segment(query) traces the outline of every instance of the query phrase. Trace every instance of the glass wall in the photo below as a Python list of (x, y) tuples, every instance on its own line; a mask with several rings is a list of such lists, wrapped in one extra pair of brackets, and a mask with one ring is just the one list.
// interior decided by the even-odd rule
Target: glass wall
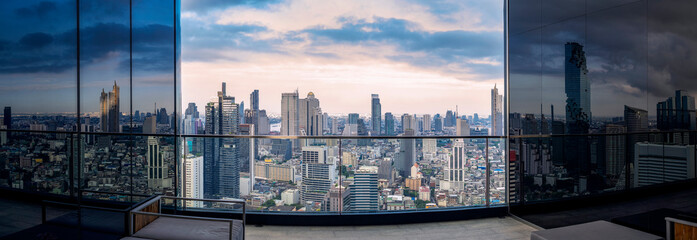
[(677, 26), (689, 26), (696, 18), (688, 12), (695, 7), (685, 1), (662, 1), (646, 0), (609, 1), (581, 0), (549, 1), (509, 1), (510, 104), (509, 123), (511, 201), (515, 203), (534, 203), (592, 195), (695, 178), (695, 134), (697, 118), (695, 114), (695, 74), (685, 65), (694, 62), (693, 50), (697, 49), (692, 31)]

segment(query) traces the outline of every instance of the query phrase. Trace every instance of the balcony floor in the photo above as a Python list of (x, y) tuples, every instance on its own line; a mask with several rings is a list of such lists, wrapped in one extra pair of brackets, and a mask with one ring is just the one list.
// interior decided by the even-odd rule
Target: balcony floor
[[(251, 240), (262, 239), (362, 239), (451, 239), (530, 239), (530, 231), (535, 231), (535, 229), (512, 218), (506, 217), (504, 218), (491, 218), (460, 221), (396, 225), (365, 226), (315, 227), (281, 226), (260, 226), (248, 225), (246, 237)], [(41, 225), (41, 206), (38, 204), (0, 198), (0, 235), (0, 239), (10, 239), (23, 238), (27, 236), (40, 236), (42, 231), (60, 232), (60, 234), (52, 235), (56, 239), (64, 239), (64, 236), (75, 236), (76, 229), (63, 229), (53, 226)], [(86, 233), (82, 231), (83, 236), (87, 238), (96, 237), (103, 239), (117, 239), (121, 237), (96, 233)], [(72, 211), (63, 209), (50, 209), (47, 213), (49, 219), (63, 215)]]

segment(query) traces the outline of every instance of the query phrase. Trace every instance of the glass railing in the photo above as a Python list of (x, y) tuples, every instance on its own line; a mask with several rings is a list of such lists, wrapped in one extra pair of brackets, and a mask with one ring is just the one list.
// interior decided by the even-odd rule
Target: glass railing
[[(465, 137), (447, 136), (314, 136), (310, 137), (278, 136), (167, 135), (157, 134), (87, 133), (13, 130), (0, 130), (0, 188), (109, 201), (134, 202), (145, 196), (156, 194), (193, 198), (244, 199), (251, 213), (372, 213), (497, 207), (512, 204), (539, 203), (589, 196), (682, 181), (695, 178), (696, 131), (571, 135), (536, 135), (504, 137), (476, 136)], [(236, 207), (189, 201), (175, 204), (177, 208), (205, 211), (218, 211)]]
[[(155, 194), (174, 195), (193, 198), (238, 198), (247, 200), (249, 212), (328, 213), (374, 213), (392, 211), (416, 211), (438, 209), (477, 208), (506, 204), (505, 137), (476, 137), (426, 136), (405, 137), (329, 136), (304, 137), (276, 136), (167, 135), (157, 134), (87, 133), (10, 130), (2, 130), (0, 187), (100, 200), (134, 202), (144, 196)], [(226, 206), (190, 201), (177, 206), (193, 210), (216, 210), (230, 208)]]

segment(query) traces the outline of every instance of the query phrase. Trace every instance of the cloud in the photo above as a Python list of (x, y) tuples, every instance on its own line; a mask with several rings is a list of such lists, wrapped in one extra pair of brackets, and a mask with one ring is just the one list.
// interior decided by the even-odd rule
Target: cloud
[(43, 1), (36, 4), (32, 5), (28, 7), (19, 8), (15, 10), (15, 14), (20, 17), (32, 18), (33, 17), (43, 18), (49, 13), (57, 9), (57, 5), (55, 2)]
[(208, 11), (223, 10), (229, 7), (234, 6), (248, 6), (252, 7), (261, 8), (265, 7), (271, 4), (279, 2), (279, 0), (182, 0), (182, 10), (200, 12), (204, 13)]
[(34, 33), (28, 34), (22, 37), (19, 41), (20, 44), (27, 48), (32, 49), (41, 48), (53, 42), (53, 36), (50, 35), (45, 33), (39, 32), (38, 33)]

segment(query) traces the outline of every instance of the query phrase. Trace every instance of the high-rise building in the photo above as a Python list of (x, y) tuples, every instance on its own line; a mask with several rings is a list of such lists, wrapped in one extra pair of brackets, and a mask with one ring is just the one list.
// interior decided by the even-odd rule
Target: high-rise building
[[(255, 170), (254, 172), (255, 162), (256, 156), (258, 156), (258, 151), (256, 145), (257, 140), (254, 138), (247, 138), (245, 139), (237, 139), (239, 148), (238, 153), (238, 157), (240, 165), (241, 166), (240, 171), (247, 171), (250, 175), (249, 188), (251, 192), (254, 188), (253, 187), (255, 182), (254, 178)], [(248, 135), (252, 136), (255, 135), (254, 129), (255, 129), (253, 124), (239, 124), (238, 128), (239, 135)]]
[(464, 190), (466, 178), (465, 174), (465, 170), (468, 164), (467, 159), (465, 148), (465, 142), (461, 139), (455, 139), (452, 144), (451, 153), (450, 157), (444, 171), (445, 175), (444, 177), (447, 182), (448, 188), (457, 191)]
[(157, 124), (156, 117), (154, 116), (148, 116), (150, 117), (146, 117), (143, 123), (143, 133), (146, 134), (156, 134), (157, 132)]
[(309, 92), (306, 99), (298, 99), (298, 126), (300, 135), (313, 136), (321, 136), (323, 127), (323, 116), (322, 111), (320, 107), (320, 102), (315, 96), (313, 92)]
[(431, 138), (427, 138), (422, 140), (423, 150), (424, 153), (428, 153), (435, 154), (437, 151), (437, 139)]
[(378, 178), (381, 179), (385, 179), (389, 181), (390, 183), (393, 182), (393, 176), (392, 172), (393, 167), (392, 166), (392, 161), (386, 159), (381, 161), (378, 170)]
[(164, 163), (157, 137), (148, 136), (147, 141), (147, 151), (146, 155), (147, 169), (147, 173), (148, 185), (150, 189), (156, 189), (160, 190), (163, 188), (167, 188), (172, 187), (167, 185), (165, 180), (168, 176), (168, 172), (167, 167)]
[(451, 127), (456, 125), (455, 120), (457, 117), (455, 112), (454, 114), (451, 110), (447, 110), (443, 125), (445, 127)]
[(199, 117), (199, 112), (196, 104), (192, 102), (187, 104), (189, 105), (185, 111), (185, 116), (192, 116), (193, 119), (198, 119)]
[(259, 105), (259, 91), (260, 90), (256, 89), (250, 94), (250, 109), (253, 110), (260, 110)]
[[(624, 112), (625, 128), (627, 133), (648, 132), (648, 112), (642, 109), (631, 107), (625, 105)], [(631, 153), (627, 156), (630, 163), (635, 161), (633, 152), (635, 152), (636, 143), (648, 141), (648, 134), (631, 134), (627, 136), (628, 153)]]
[(442, 119), (439, 113), (434, 116), (434, 132), (442, 132), (443, 128), (443, 124)]
[(695, 98), (691, 96), (684, 90), (677, 90), (675, 93), (675, 97), (670, 97), (664, 101), (657, 103), (657, 128), (662, 131), (681, 130), (693, 130), (697, 129), (695, 111)]
[(254, 168), (254, 172), (255, 172), (254, 176), (258, 178), (270, 180), (275, 181), (294, 182), (295, 169), (289, 165), (285, 165), (273, 164), (271, 161), (263, 163), (256, 163)]
[(427, 114), (426, 114), (424, 115), (423, 116), (423, 132), (432, 132), (431, 123), (431, 115)]
[(499, 94), (496, 85), (495, 85), (491, 92), (491, 130), (490, 132), (492, 136), (503, 136), (504, 134), (503, 108), (503, 96)]
[[(402, 177), (406, 179), (406, 178), (410, 177), (410, 169), (416, 161), (416, 151), (415, 140), (411, 138), (407, 138), (403, 139), (400, 139), (400, 145), (399, 152), (396, 153), (396, 157), (395, 168)], [(407, 129), (403, 135), (404, 136), (414, 136), (414, 129)]]
[(334, 117), (332, 117), (331, 120), (331, 133), (337, 135), (335, 134), (340, 134), (339, 130), (338, 129), (339, 124), (338, 122), (338, 118)]
[[(231, 197), (235, 198), (239, 197), (239, 173), (240, 167), (237, 148), (237, 139), (229, 138), (204, 138), (204, 193), (209, 197)], [(226, 96), (225, 83), (222, 83), (223, 90), (218, 92), (218, 102), (209, 102), (206, 106), (206, 119), (205, 134), (216, 135), (234, 135), (238, 134), (238, 106), (235, 102), (234, 97)]]
[(392, 136), (395, 135), (395, 128), (394, 121), (394, 117), (391, 112), (387, 112), (386, 114), (385, 112), (385, 117), (384, 122), (385, 120), (384, 134), (388, 136)]
[(11, 108), (10, 106), (6, 106), (4, 109), (3, 121), (3, 125), (7, 126), (6, 127), (6, 129), (12, 129), (12, 119)]
[(100, 98), (101, 118), (101, 128), (102, 132), (120, 132), (120, 128), (119, 126), (121, 113), (120, 110), (120, 89), (115, 80), (112, 91), (106, 93), (103, 88)]
[(381, 116), (381, 106), (380, 99), (378, 94), (372, 94), (371, 97), (371, 122), (373, 135), (380, 135), (381, 133), (381, 127), (382, 123)]
[(166, 110), (165, 108), (161, 108), (158, 112), (157, 110), (157, 123), (160, 124), (170, 124), (170, 120)]
[[(198, 156), (188, 155), (183, 161), (184, 180), (182, 180), (183, 186), (183, 197), (188, 198), (204, 198), (203, 190), (204, 180), (204, 171), (203, 156)], [(203, 203), (199, 201), (186, 201), (186, 206), (199, 208), (203, 207)]]
[[(590, 83), (587, 78), (587, 70), (585, 53), (582, 45), (574, 42), (570, 42), (565, 45), (565, 81), (566, 107), (566, 134), (588, 134), (591, 120), (590, 90)], [(573, 137), (569, 138), (565, 138), (565, 151), (564, 164), (568, 172), (572, 175), (580, 174), (578, 175), (586, 176), (590, 174), (590, 144), (587, 137)], [(539, 127), (536, 127), (539, 131)]]
[(329, 191), (333, 181), (335, 169), (336, 167), (328, 162), (326, 148), (322, 147), (313, 146), (311, 147), (302, 147), (302, 159), (301, 170), (302, 182), (300, 187), (301, 191), (301, 199), (302, 203), (310, 202), (322, 202)]
[(470, 136), (470, 126), (467, 120), (465, 119), (460, 118), (456, 119), (456, 135), (459, 136)]
[(406, 133), (406, 130), (410, 129), (416, 131), (416, 123), (414, 118), (413, 115), (408, 114), (404, 114), (401, 116), (402, 132)]
[(344, 203), (345, 199), (350, 199), (350, 192), (342, 186), (337, 186), (339, 187), (333, 187), (330, 189), (329, 198), (329, 208), (328, 206), (329, 211), (336, 212), (347, 210)]
[(348, 120), (347, 124), (358, 124), (359, 114), (357, 113), (349, 113), (348, 116)]
[(291, 93), (282, 93), (282, 101), (281, 112), (282, 116), (281, 127), (281, 135), (291, 136), (298, 135), (298, 126), (299, 122), (298, 107), (298, 91)]
[(350, 204), (346, 207), (351, 211), (375, 211), (379, 210), (378, 199), (378, 167), (374, 166), (362, 166), (357, 170), (355, 171), (353, 183), (349, 186), (350, 198)]
[(647, 143), (636, 143), (634, 155), (633, 181), (634, 187), (639, 187), (695, 178), (695, 145), (671, 145)]

